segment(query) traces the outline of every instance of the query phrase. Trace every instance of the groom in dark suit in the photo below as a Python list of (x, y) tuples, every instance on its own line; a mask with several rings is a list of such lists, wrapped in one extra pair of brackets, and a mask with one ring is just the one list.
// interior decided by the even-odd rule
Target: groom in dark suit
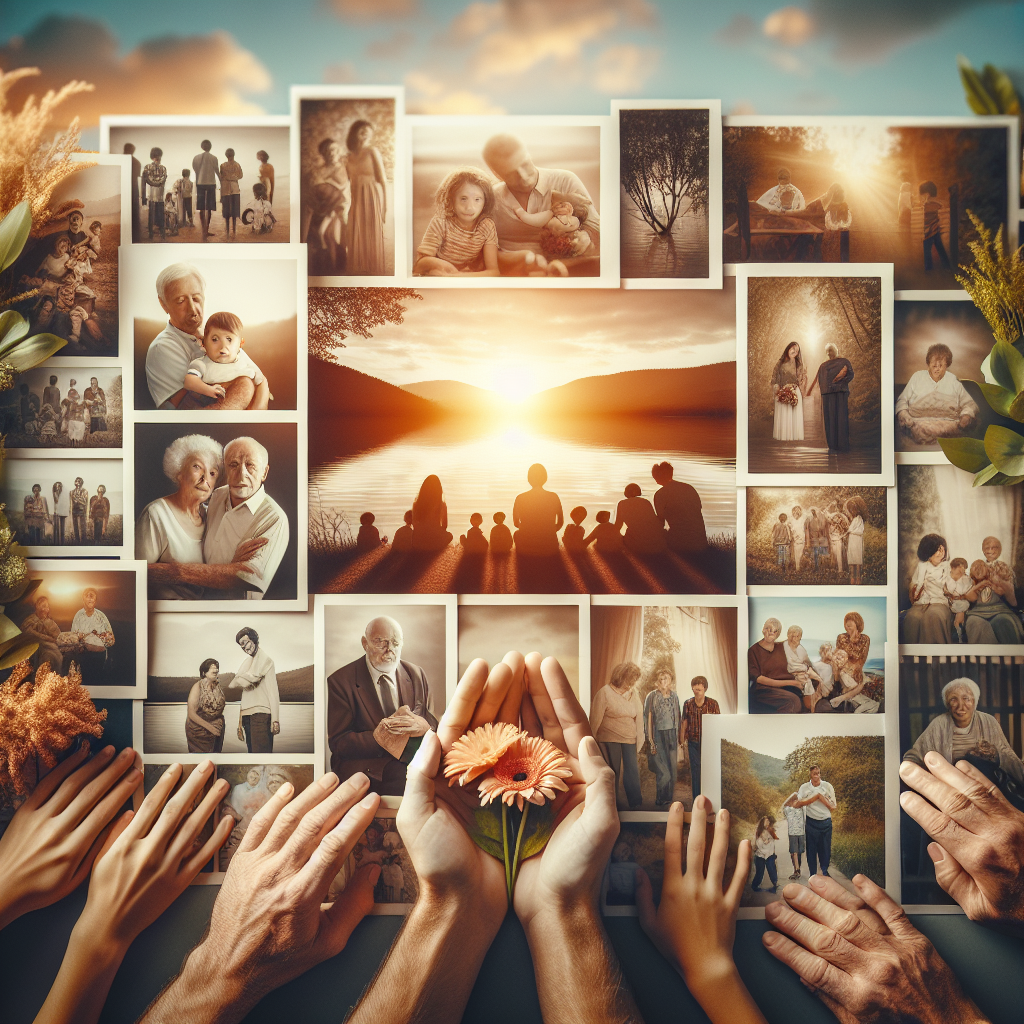
[(342, 781), (358, 770), (366, 773), (371, 781), (371, 790), (386, 795), (402, 795), (405, 786), (406, 768), (426, 732), (437, 727), (437, 720), (429, 711), (430, 697), (428, 680), (420, 667), (400, 659), (404, 639), (401, 625), (388, 616), (380, 616), (367, 624), (361, 642), (365, 655), (344, 666), (328, 677), (327, 725), (332, 769)]

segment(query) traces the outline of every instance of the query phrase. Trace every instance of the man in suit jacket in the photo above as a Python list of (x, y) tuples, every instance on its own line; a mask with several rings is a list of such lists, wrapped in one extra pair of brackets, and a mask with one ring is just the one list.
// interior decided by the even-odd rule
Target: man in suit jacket
[[(358, 770), (366, 773), (371, 781), (371, 790), (386, 795), (401, 795), (404, 791), (407, 766), (427, 730), (436, 728), (437, 720), (429, 710), (430, 697), (428, 680), (420, 667), (400, 659), (404, 639), (401, 625), (387, 615), (368, 622), (361, 641), (365, 655), (344, 666), (328, 677), (328, 737), (331, 754), (331, 769), (343, 780)], [(402, 748), (398, 757), (390, 751)], [(378, 739), (387, 741), (386, 747)]]

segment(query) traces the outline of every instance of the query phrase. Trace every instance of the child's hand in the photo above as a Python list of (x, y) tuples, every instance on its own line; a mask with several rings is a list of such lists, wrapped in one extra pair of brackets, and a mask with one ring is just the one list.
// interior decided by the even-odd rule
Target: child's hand
[(213, 397), (220, 399), (226, 398), (226, 389), (220, 384), (212, 385)]
[(514, 212), (518, 219), (522, 220), (524, 219), (525, 211), (517, 206), (514, 210)]

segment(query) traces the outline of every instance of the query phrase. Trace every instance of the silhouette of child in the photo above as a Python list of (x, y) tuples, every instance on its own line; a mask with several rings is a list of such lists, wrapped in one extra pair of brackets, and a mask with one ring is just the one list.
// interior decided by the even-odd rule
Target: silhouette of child
[(480, 527), (483, 521), (482, 515), (478, 513), (473, 513), (470, 518), (471, 527), (465, 535), (460, 536), (460, 544), (465, 550), (467, 554), (481, 554), (487, 551), (488, 543)]
[(493, 554), (506, 554), (511, 551), (513, 544), (512, 532), (504, 524), (506, 517), (505, 513), (498, 511), (493, 516), (494, 527), (490, 530), (490, 547)]
[(387, 543), (387, 537), (381, 538), (378, 529), (373, 525), (375, 518), (374, 513), (366, 512), (359, 517), (361, 525), (357, 535), (356, 545), (358, 550), (364, 551), (373, 550)]
[(408, 510), (404, 516), (405, 525), (397, 529), (392, 541), (392, 551), (409, 551), (413, 546), (412, 510)]
[(577, 506), (569, 512), (572, 523), (566, 526), (562, 536), (563, 545), (567, 551), (580, 552), (585, 550), (585, 531), (581, 524), (587, 518), (587, 509), (581, 506)]
[(624, 548), (623, 538), (619, 531), (619, 527), (610, 522), (610, 511), (602, 510), (596, 514), (597, 525), (590, 535), (585, 538), (583, 546), (588, 546), (594, 541), (596, 551), (607, 554), (614, 554), (621, 553)]

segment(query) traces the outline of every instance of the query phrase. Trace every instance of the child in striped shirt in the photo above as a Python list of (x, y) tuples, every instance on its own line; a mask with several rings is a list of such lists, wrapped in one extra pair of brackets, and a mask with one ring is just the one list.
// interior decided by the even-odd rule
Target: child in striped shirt
[(495, 202), (491, 182), (484, 172), (473, 167), (454, 170), (444, 178), (434, 196), (436, 212), (427, 226), (417, 252), (413, 273), (418, 276), (499, 276), (497, 257), (498, 240), (494, 222), (490, 215)]

